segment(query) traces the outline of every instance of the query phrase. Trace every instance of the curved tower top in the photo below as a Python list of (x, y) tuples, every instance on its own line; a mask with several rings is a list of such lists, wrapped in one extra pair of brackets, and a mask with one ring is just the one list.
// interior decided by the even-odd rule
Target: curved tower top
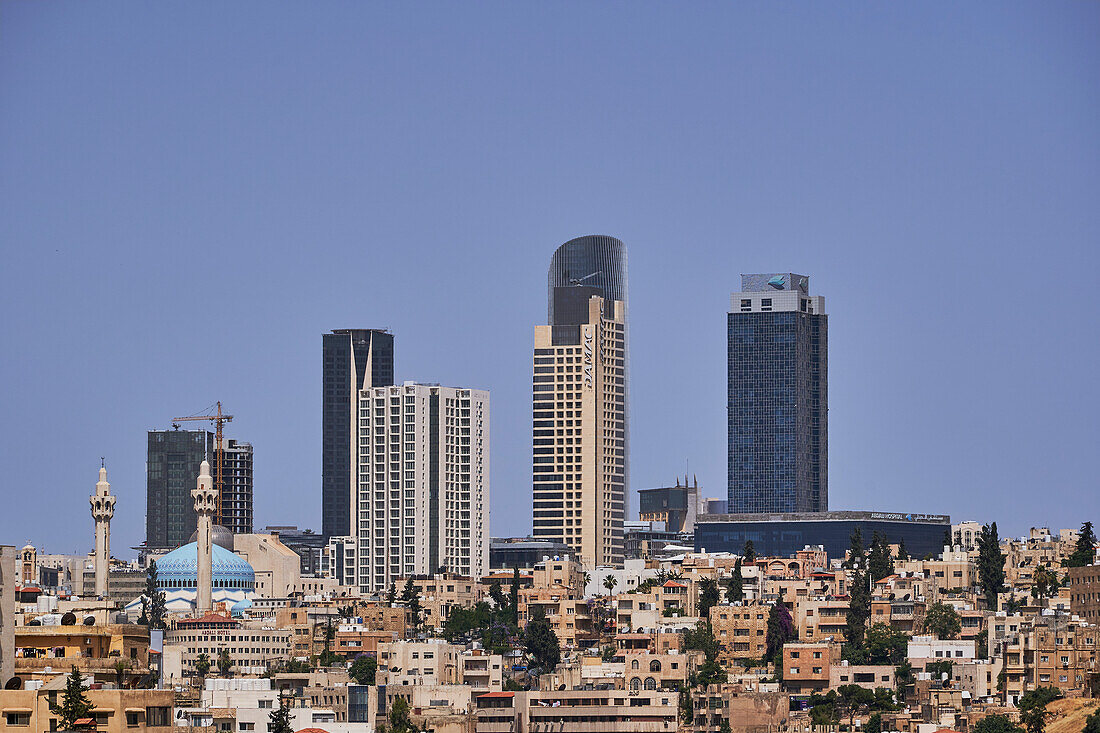
[(575, 285), (598, 288), (606, 299), (621, 301), (627, 305), (627, 258), (626, 247), (619, 239), (604, 235), (587, 235), (570, 240), (558, 247), (552, 257), (548, 275), (548, 325), (555, 325), (553, 296), (554, 288)]

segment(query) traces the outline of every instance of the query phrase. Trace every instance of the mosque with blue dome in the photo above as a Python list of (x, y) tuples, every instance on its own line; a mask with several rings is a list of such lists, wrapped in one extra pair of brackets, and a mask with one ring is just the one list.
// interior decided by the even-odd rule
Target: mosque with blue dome
[[(212, 580), (211, 599), (214, 604), (223, 604), (236, 615), (252, 607), (251, 599), (255, 590), (255, 575), (253, 567), (244, 559), (233, 552), (233, 535), (223, 527), (214, 526), (213, 533), (211, 576)], [(198, 545), (193, 534), (192, 541), (166, 554), (157, 561), (158, 590), (164, 593), (166, 610), (173, 613), (186, 614), (194, 613), (197, 609), (198, 561)], [(126, 606), (127, 611), (140, 612), (142, 595)]]

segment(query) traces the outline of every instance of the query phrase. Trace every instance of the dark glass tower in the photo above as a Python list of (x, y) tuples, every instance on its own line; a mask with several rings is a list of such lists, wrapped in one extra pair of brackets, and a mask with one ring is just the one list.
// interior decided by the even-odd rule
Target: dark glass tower
[(191, 490), (195, 488), (201, 462), (208, 459), (213, 460), (214, 448), (214, 435), (208, 431), (166, 430), (168, 431), (148, 431), (147, 471), (146, 547), (156, 549), (173, 549), (187, 543), (196, 529), (197, 522)]
[(808, 277), (789, 273), (742, 275), (742, 292), (732, 294), (728, 323), (728, 511), (732, 513), (824, 512), (828, 510), (827, 411), (827, 317), (822, 296), (809, 296)]
[(556, 325), (554, 299), (555, 288), (579, 284), (596, 288), (605, 300), (627, 302), (627, 258), (625, 245), (617, 238), (601, 235), (589, 235), (573, 239), (559, 246), (553, 254), (548, 274), (548, 325)]
[(332, 536), (348, 536), (351, 532), (351, 510), (353, 489), (357, 489), (357, 446), (354, 441), (357, 425), (358, 393), (360, 389), (392, 385), (394, 378), (394, 336), (382, 329), (342, 329), (323, 335), (322, 458), (322, 534), (326, 540)]

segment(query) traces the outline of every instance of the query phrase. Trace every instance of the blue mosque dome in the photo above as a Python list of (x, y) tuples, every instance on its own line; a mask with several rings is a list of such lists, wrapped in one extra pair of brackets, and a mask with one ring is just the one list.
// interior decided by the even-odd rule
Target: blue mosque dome
[[(179, 589), (194, 589), (197, 584), (197, 566), (198, 552), (197, 543), (191, 542), (180, 547), (163, 556), (157, 563), (158, 590), (169, 592)], [(215, 543), (212, 547), (212, 578), (213, 590), (237, 590), (249, 592), (254, 591), (255, 575), (252, 567), (245, 559)]]

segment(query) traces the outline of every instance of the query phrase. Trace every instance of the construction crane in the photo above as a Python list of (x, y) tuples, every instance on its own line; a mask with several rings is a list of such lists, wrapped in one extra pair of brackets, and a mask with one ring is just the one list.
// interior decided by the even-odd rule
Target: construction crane
[(173, 426), (179, 428), (177, 423), (185, 421), (210, 421), (214, 423), (216, 440), (215, 447), (215, 487), (218, 493), (216, 524), (223, 524), (222, 499), (224, 487), (223, 474), (223, 428), (224, 424), (233, 420), (233, 415), (222, 414), (221, 403), (219, 400), (216, 404), (216, 413), (212, 415), (198, 415), (173, 418)]

